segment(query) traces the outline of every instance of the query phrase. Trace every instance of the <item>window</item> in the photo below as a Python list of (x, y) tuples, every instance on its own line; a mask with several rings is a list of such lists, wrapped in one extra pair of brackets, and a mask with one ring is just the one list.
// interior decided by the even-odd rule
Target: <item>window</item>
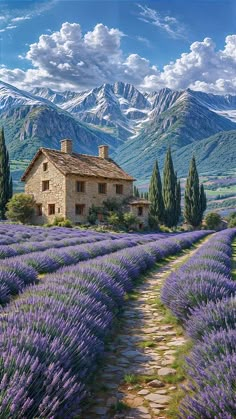
[(55, 204), (49, 204), (48, 207), (48, 215), (54, 215), (55, 213)]
[(82, 215), (84, 214), (84, 210), (85, 206), (84, 204), (76, 204), (75, 207), (75, 214), (78, 215)]
[(44, 163), (43, 164), (43, 171), (47, 171), (48, 169), (48, 163), (46, 162)]
[(77, 181), (77, 192), (84, 193), (85, 191), (85, 182), (83, 181)]
[(116, 184), (116, 194), (123, 194), (123, 185), (121, 184)]
[(60, 213), (60, 208), (58, 208), (58, 213)]
[(49, 180), (44, 180), (46, 181), (42, 181), (42, 191), (50, 190), (49, 189)]
[(36, 204), (36, 210), (37, 216), (42, 216), (42, 204)]
[(107, 186), (107, 184), (105, 183), (99, 183), (98, 186), (98, 193), (101, 194), (106, 194)]
[(143, 214), (143, 207), (139, 206), (138, 209), (138, 216), (142, 216)]

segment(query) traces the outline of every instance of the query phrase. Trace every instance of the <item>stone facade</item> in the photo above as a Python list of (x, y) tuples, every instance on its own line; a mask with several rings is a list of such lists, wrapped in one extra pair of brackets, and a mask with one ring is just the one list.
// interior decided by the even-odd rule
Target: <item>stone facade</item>
[[(74, 175), (66, 175), (66, 188), (65, 192), (66, 200), (66, 212), (65, 217), (75, 222), (86, 222), (89, 213), (89, 209), (93, 205), (99, 207), (103, 207), (103, 202), (109, 198), (114, 198), (121, 201), (125, 198), (131, 197), (133, 192), (133, 182), (125, 180), (114, 180), (101, 178), (81, 177)], [(77, 192), (77, 182), (84, 182), (84, 192)], [(76, 205), (83, 205), (82, 214), (76, 214)], [(99, 193), (99, 184), (105, 184), (105, 193)], [(121, 185), (123, 190), (121, 195), (117, 193), (117, 185)]]
[[(66, 211), (66, 199), (65, 192), (66, 180), (64, 175), (63, 175), (42, 153), (32, 167), (27, 177), (27, 180), (25, 184), (25, 193), (33, 195), (37, 205), (35, 209), (35, 214), (33, 220), (33, 224), (42, 224), (53, 221), (56, 216), (60, 216), (65, 217)], [(55, 214), (49, 214), (49, 205), (55, 205)], [(43, 182), (49, 181), (49, 189), (44, 191), (43, 190)], [(41, 211), (42, 215), (40, 215), (39, 206), (41, 204)]]
[[(133, 179), (123, 171), (125, 179), (120, 179), (116, 177), (93, 176), (79, 175), (71, 173), (64, 173), (48, 158), (51, 154), (44, 153), (42, 148), (32, 161), (22, 178), (25, 183), (25, 193), (33, 195), (36, 202), (35, 214), (33, 220), (33, 224), (42, 224), (52, 222), (58, 216), (69, 219), (74, 223), (85, 223), (92, 205), (99, 207), (103, 206), (103, 202), (111, 198), (115, 198), (121, 202), (126, 198), (132, 197), (133, 193)], [(65, 155), (72, 154), (72, 145), (70, 140), (63, 140), (60, 156), (62, 160)], [(98, 164), (107, 159), (108, 161), (108, 146), (100, 146), (99, 151)]]
[(138, 229), (142, 229), (149, 226), (148, 225), (149, 211), (150, 202), (144, 199), (139, 199), (130, 203), (130, 211), (136, 216), (138, 221), (137, 223), (137, 227)]

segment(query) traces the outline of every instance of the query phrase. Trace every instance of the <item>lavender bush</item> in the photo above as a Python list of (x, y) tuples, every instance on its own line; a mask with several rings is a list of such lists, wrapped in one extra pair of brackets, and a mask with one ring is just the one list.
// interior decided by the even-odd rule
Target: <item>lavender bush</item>
[(192, 419), (216, 418), (231, 419), (236, 418), (236, 380), (235, 376), (236, 364), (236, 285), (231, 276), (231, 261), (230, 257), (232, 252), (230, 244), (236, 233), (236, 229), (231, 229), (216, 234), (207, 241), (186, 264), (168, 278), (162, 292), (162, 300), (182, 322), (188, 335), (192, 338), (195, 344), (187, 360), (186, 368), (189, 379), (188, 389), (189, 393), (181, 403), (180, 408), (181, 418)]
[[(123, 302), (126, 291), (132, 289), (137, 273), (141, 273), (153, 266), (156, 260), (148, 243), (122, 250), (68, 267), (61, 268), (55, 273), (46, 275), (40, 284), (31, 286), (17, 300), (6, 306), (4, 313), (0, 318), (1, 351), (0, 388), (0, 417), (25, 418), (70, 418), (79, 413), (80, 404), (86, 393), (86, 385), (97, 365), (97, 361), (104, 351), (104, 341), (112, 326), (113, 319)], [(174, 237), (162, 240), (159, 244), (165, 255), (171, 254), (182, 247), (176, 245)], [(204, 236), (205, 232), (194, 232), (183, 236), (190, 238), (190, 244)], [(160, 254), (158, 249), (157, 256), (159, 261)]]

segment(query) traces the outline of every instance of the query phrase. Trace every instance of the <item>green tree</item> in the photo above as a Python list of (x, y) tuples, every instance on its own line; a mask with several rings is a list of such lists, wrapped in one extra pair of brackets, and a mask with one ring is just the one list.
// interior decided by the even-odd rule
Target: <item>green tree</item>
[(107, 218), (108, 223), (114, 227), (116, 228), (120, 225), (121, 221), (120, 223), (120, 218), (118, 214), (114, 212), (111, 212)]
[(157, 160), (154, 164), (153, 170), (150, 182), (148, 195), (151, 203), (149, 211), (149, 216), (150, 220), (152, 220), (156, 219), (158, 223), (162, 223), (164, 220), (164, 205), (162, 193), (162, 186), (160, 174)]
[(203, 214), (207, 207), (207, 200), (206, 195), (203, 184), (201, 184), (200, 189), (200, 200), (201, 210), (202, 216), (203, 218)]
[(7, 204), (7, 210), (6, 214), (7, 218), (13, 221), (18, 221), (24, 223), (28, 223), (31, 219), (34, 213), (35, 203), (34, 199), (31, 195), (23, 194), (25, 193), (14, 194), (13, 196), (9, 201)]
[(169, 146), (166, 156), (164, 165), (163, 176), (163, 190), (164, 212), (164, 219), (166, 226), (171, 227), (175, 226), (177, 217), (176, 214), (176, 175), (174, 169), (171, 153), (171, 150)]
[(206, 208), (206, 198), (203, 186), (199, 187), (199, 178), (196, 165), (195, 157), (193, 155), (190, 165), (188, 177), (186, 182), (185, 193), (185, 199), (184, 216), (186, 221), (190, 224), (195, 227), (199, 226), (201, 222), (203, 217), (203, 213)]
[(175, 220), (176, 224), (174, 225), (177, 225), (179, 221), (181, 214), (181, 188), (180, 181), (177, 180), (177, 174), (176, 176), (176, 215)]
[(236, 212), (232, 212), (227, 218), (228, 222), (228, 227), (231, 228), (236, 227)]
[(217, 213), (211, 212), (212, 213), (208, 213), (205, 218), (206, 227), (211, 230), (214, 230), (218, 228), (222, 220), (221, 216)]
[(128, 229), (135, 225), (137, 222), (138, 221), (136, 216), (131, 212), (127, 212), (123, 214), (123, 223), (127, 229)]
[(133, 193), (135, 197), (140, 197), (140, 193), (138, 188), (134, 185), (133, 189)]
[(5, 218), (6, 206), (8, 201), (11, 199), (12, 195), (12, 179), (10, 174), (10, 170), (9, 155), (6, 146), (5, 142), (4, 129), (2, 128), (0, 132), (0, 218), (3, 219)]

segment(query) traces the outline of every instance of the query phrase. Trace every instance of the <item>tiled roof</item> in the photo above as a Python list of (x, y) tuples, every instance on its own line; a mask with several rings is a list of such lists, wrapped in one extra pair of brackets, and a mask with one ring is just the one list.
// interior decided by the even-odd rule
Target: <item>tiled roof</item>
[(139, 198), (137, 199), (131, 200), (129, 203), (129, 205), (151, 205), (151, 202), (143, 198)]
[(74, 153), (70, 154), (56, 150), (45, 148), (40, 148), (23, 175), (21, 180), (24, 181), (40, 154), (43, 153), (48, 159), (59, 171), (65, 175), (72, 174), (83, 176), (99, 177), (117, 180), (127, 180), (131, 181), (136, 180), (128, 174), (117, 164), (111, 159), (104, 159), (100, 157)]

